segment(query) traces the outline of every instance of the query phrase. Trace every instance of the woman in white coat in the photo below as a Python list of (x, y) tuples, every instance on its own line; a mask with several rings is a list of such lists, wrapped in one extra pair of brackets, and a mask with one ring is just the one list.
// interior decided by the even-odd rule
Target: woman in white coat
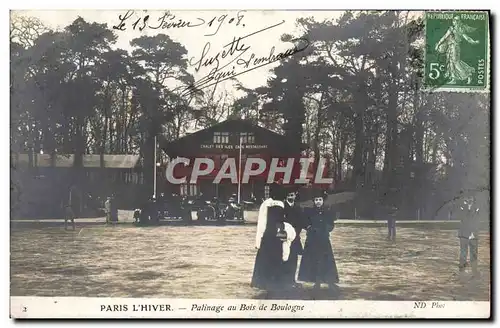
[(289, 223), (285, 222), (285, 216), (283, 198), (283, 188), (275, 183), (270, 189), (270, 198), (264, 201), (260, 207), (259, 212), (256, 239), (256, 244), (257, 252), (251, 284), (252, 287), (267, 290), (279, 289), (285, 287), (287, 269), (286, 264), (290, 254), (290, 247), (296, 236), (295, 230)]

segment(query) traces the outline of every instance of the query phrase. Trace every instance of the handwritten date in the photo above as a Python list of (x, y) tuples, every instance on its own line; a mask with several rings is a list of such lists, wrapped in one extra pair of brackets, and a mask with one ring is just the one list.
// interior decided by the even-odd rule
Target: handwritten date
[(126, 31), (128, 24), (133, 27), (131, 29), (142, 31), (146, 29), (151, 29), (155, 30), (162, 29), (175, 29), (184, 28), (203, 27), (208, 28), (209, 32), (203, 36), (211, 36), (216, 35), (224, 24), (245, 27), (245, 24), (242, 22), (244, 18), (244, 11), (239, 11), (234, 15), (225, 14), (213, 16), (207, 20), (204, 18), (198, 17), (192, 20), (186, 20), (181, 18), (169, 11), (167, 11), (158, 17), (153, 17), (149, 14), (141, 15), (132, 10), (128, 10), (124, 15), (118, 15), (118, 24), (112, 26), (113, 30)]

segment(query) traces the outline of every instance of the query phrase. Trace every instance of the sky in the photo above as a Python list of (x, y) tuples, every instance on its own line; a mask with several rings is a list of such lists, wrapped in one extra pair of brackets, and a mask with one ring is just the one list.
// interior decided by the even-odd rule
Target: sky
[[(286, 51), (294, 46), (290, 43), (281, 42), (280, 38), (284, 33), (288, 33), (299, 36), (301, 34), (295, 23), (298, 18), (305, 17), (314, 17), (319, 21), (334, 19), (340, 17), (342, 11), (250, 11), (192, 11), (172, 10), (167, 18), (173, 18), (172, 22), (177, 22), (181, 19), (194, 25), (202, 24), (196, 27), (157, 29), (146, 28), (141, 31), (132, 28), (132, 24), (138, 19), (143, 19), (146, 15), (150, 15), (148, 23), (154, 27), (158, 26), (166, 11), (150, 10), (134, 10), (125, 22), (124, 31), (114, 30), (118, 37), (116, 47), (131, 50), (130, 41), (142, 35), (147, 35), (151, 36), (160, 33), (168, 34), (174, 41), (179, 42), (185, 46), (192, 64), (188, 70), (194, 76), (196, 82), (211, 72), (214, 66), (202, 67), (196, 72), (196, 62), (201, 58), (208, 43), (210, 47), (204, 58), (210, 58), (222, 51), (224, 46), (233, 41), (234, 37), (238, 38), (268, 28), (260, 33), (256, 33), (244, 39), (243, 47), (251, 47), (238, 58), (248, 60), (254, 53), (256, 58), (269, 56), (271, 49), (275, 47), (274, 54)], [(36, 11), (19, 11), (15, 13), (37, 17), (46, 25), (54, 29), (61, 29), (70, 24), (79, 16), (90, 22), (106, 23), (110, 29), (120, 23), (119, 14), (123, 17), (127, 14), (127, 10), (38, 10)], [(236, 78), (246, 87), (254, 88), (265, 84), (270, 75), (268, 70), (279, 64), (275, 62), (240, 75)], [(217, 92), (226, 91), (233, 95), (237, 95), (233, 82), (223, 82), (217, 85)], [(222, 66), (231, 60), (231, 55), (221, 58), (218, 65)], [(246, 70), (244, 63), (236, 66), (234, 72), (242, 72)], [(231, 65), (225, 70), (231, 72)], [(207, 25), (215, 18), (210, 27)], [(234, 54), (233, 58), (237, 56), (239, 52)]]

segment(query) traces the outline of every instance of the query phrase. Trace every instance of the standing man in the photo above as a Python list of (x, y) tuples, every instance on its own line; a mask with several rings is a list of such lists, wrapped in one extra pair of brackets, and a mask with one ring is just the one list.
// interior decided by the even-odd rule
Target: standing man
[(294, 190), (290, 190), (287, 194), (284, 204), (285, 222), (289, 223), (295, 230), (295, 238), (291, 244), (289, 259), (285, 264), (286, 266), (286, 274), (285, 276), (286, 284), (295, 287), (296, 285), (295, 277), (298, 264), (298, 256), (303, 254), (303, 249), (300, 234), (303, 229), (305, 229), (305, 224), (306, 220), (303, 216), (304, 214), (301, 208), (296, 202), (297, 192)]
[(473, 277), (477, 277), (478, 273), (477, 265), (478, 251), (479, 223), (479, 208), (475, 205), (475, 200), (473, 196), (468, 196), (460, 207), (461, 221), (458, 235), (460, 242), (459, 271), (464, 273), (467, 262), (467, 255), (469, 254)]
[(387, 226), (388, 224), (388, 235), (387, 239), (390, 241), (394, 242), (396, 237), (396, 223), (397, 211), (397, 207), (393, 206), (392, 205), (389, 209)]
[(111, 223), (112, 217), (112, 201), (110, 196), (108, 196), (106, 202), (105, 201), (105, 206), (106, 224), (107, 224)]

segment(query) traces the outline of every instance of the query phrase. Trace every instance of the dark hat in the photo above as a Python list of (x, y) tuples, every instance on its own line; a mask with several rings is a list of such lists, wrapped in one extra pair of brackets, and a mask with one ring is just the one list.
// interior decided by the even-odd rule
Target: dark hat
[(320, 189), (314, 189), (312, 195), (313, 200), (315, 198), (322, 197), (325, 201), (327, 197), (327, 193), (326, 190)]
[(292, 193), (295, 194), (296, 199), (299, 195), (299, 187), (297, 186), (291, 185), (287, 185), (286, 187), (285, 185), (285, 189), (284, 193), (285, 197), (289, 197), (287, 196)]
[(277, 200), (283, 200), (286, 196), (285, 187), (284, 189), (283, 185), (277, 182), (275, 182), (269, 186), (269, 194), (270, 198)]

